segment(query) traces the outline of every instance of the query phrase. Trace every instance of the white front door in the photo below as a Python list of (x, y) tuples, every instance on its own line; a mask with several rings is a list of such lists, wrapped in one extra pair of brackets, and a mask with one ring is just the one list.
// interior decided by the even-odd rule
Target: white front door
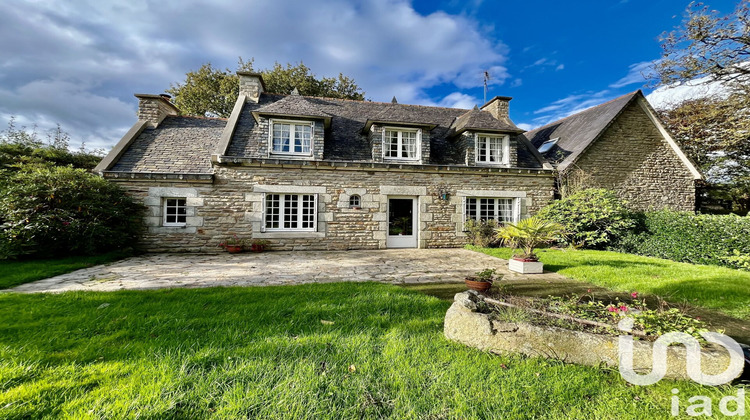
[(386, 246), (389, 248), (417, 248), (417, 234), (418, 230), (417, 217), (418, 212), (417, 207), (418, 199), (415, 197), (394, 197), (392, 196), (388, 198), (388, 228)]

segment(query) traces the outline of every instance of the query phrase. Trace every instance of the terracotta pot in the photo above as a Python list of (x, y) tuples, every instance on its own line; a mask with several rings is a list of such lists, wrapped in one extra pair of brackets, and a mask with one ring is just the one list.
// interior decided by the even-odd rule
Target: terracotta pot
[(225, 248), (229, 253), (238, 253), (242, 252), (243, 248), (243, 246), (241, 245), (226, 245)]
[(470, 289), (480, 292), (485, 292), (491, 288), (492, 284), (493, 283), (489, 282), (485, 282), (475, 281), (468, 278), (466, 278), (465, 281), (466, 286)]
[(266, 251), (265, 250), (265, 245), (257, 244), (251, 244), (251, 251), (254, 252), (258, 253)]

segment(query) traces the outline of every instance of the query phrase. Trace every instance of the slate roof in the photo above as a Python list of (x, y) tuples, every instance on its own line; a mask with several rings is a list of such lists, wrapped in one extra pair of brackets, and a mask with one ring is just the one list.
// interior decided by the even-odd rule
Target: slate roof
[[(227, 156), (245, 157), (251, 154), (252, 147), (249, 143), (253, 141), (251, 133), (256, 121), (251, 114), (283, 109), (282, 104), (303, 99), (309, 113), (317, 112), (323, 115), (332, 115), (330, 129), (326, 131), (324, 155), (327, 160), (366, 162), (372, 159), (371, 147), (364, 129), (368, 122), (412, 124), (433, 127), (430, 132), (431, 148), (431, 164), (460, 164), (464, 162), (455, 138), (454, 122), (470, 110), (462, 109), (338, 99), (297, 96), (293, 100), (287, 99), (294, 96), (276, 95), (263, 93), (258, 104), (247, 103), (240, 115), (233, 139), (226, 152)], [(519, 161), (531, 168), (542, 168), (542, 163), (523, 147), (519, 147)], [(485, 111), (479, 111), (489, 116), (493, 120), (482, 119), (490, 131), (501, 129), (493, 122), (498, 121)], [(521, 132), (515, 125), (511, 127), (503, 125), (509, 131)], [(474, 128), (479, 129), (482, 125), (478, 122)]]
[(227, 122), (223, 119), (217, 119), (175, 116), (168, 116), (159, 124), (158, 128), (147, 128), (135, 139), (109, 171), (185, 174), (208, 174), (213, 173), (210, 157), (216, 145)]
[[(326, 161), (372, 162), (372, 153), (365, 127), (368, 122), (423, 125), (430, 135), (430, 164), (449, 165), (464, 165), (463, 151), (457, 137), (457, 128), (494, 131), (503, 130), (512, 133), (521, 132), (515, 125), (501, 123), (485, 111), (400, 104), (262, 93), (257, 104), (250, 102), (244, 104), (225, 154), (229, 156), (259, 158), (255, 155), (259, 133), (256, 129), (258, 117), (278, 115), (319, 118), (325, 121), (324, 156)], [(227, 120), (178, 116), (168, 116), (155, 128), (147, 128), (136, 137), (108, 171), (123, 172), (188, 174), (212, 174), (211, 155), (217, 152)], [(519, 166), (529, 168), (543, 168), (542, 163), (529, 148), (534, 148), (521, 138), (518, 149)]]
[(643, 95), (639, 89), (638, 91), (627, 94), (602, 104), (577, 113), (565, 118), (527, 132), (523, 135), (538, 149), (544, 142), (552, 139), (559, 138), (556, 144), (549, 150), (543, 154), (544, 158), (556, 165), (561, 171), (575, 161), (586, 148), (599, 137), (617, 116), (634, 100), (638, 97)]
[(456, 118), (452, 126), (453, 130), (458, 134), (468, 130), (480, 131), (478, 130), (508, 132), (524, 132), (508, 119), (502, 120), (496, 118), (489, 112), (476, 108)]

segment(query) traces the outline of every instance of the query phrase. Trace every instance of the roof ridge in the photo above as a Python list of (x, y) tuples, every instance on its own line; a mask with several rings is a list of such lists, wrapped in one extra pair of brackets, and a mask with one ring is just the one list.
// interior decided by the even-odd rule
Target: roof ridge
[(610, 100), (594, 106), (585, 109), (572, 114), (565, 117), (548, 123), (532, 130), (528, 130), (527, 132), (532, 132), (540, 130), (557, 123), (559, 123), (581, 114), (604, 106), (628, 96), (635, 95), (642, 90), (639, 89), (638, 90), (619, 96)]
[(169, 115), (165, 117), (168, 118), (189, 118), (196, 119), (211, 120), (215, 120), (228, 121), (228, 118), (224, 117), (211, 117), (192, 115)]
[[(375, 101), (369, 100), (357, 100), (345, 98), (338, 98), (318, 96), (300, 95), (299, 96), (304, 98), (319, 99), (323, 99), (341, 101), (360, 103), (380, 104), (385, 105), (395, 106), (414, 107), (418, 107), (434, 109), (456, 110), (463, 111), (470, 111), (470, 109), (465, 108), (461, 108), (445, 107), (428, 105), (414, 104), (395, 103), (389, 102)], [(264, 94), (271, 95), (286, 97), (291, 95), (264, 92)]]

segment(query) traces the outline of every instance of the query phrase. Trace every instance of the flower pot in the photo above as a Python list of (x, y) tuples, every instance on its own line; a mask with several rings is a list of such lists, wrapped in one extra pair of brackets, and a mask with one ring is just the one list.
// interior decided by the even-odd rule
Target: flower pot
[(509, 259), (508, 269), (512, 271), (524, 274), (539, 274), (543, 273), (543, 263), (538, 261), (533, 261), (521, 259), (514, 259)]
[(251, 244), (251, 251), (256, 253), (260, 253), (265, 251), (265, 245), (259, 244)]
[(243, 248), (243, 246), (241, 245), (226, 245), (225, 248), (229, 253), (238, 253), (242, 252)]
[(466, 286), (470, 289), (480, 292), (485, 292), (491, 288), (492, 284), (493, 283), (489, 282), (485, 282), (475, 281), (468, 278), (466, 278), (465, 281)]

